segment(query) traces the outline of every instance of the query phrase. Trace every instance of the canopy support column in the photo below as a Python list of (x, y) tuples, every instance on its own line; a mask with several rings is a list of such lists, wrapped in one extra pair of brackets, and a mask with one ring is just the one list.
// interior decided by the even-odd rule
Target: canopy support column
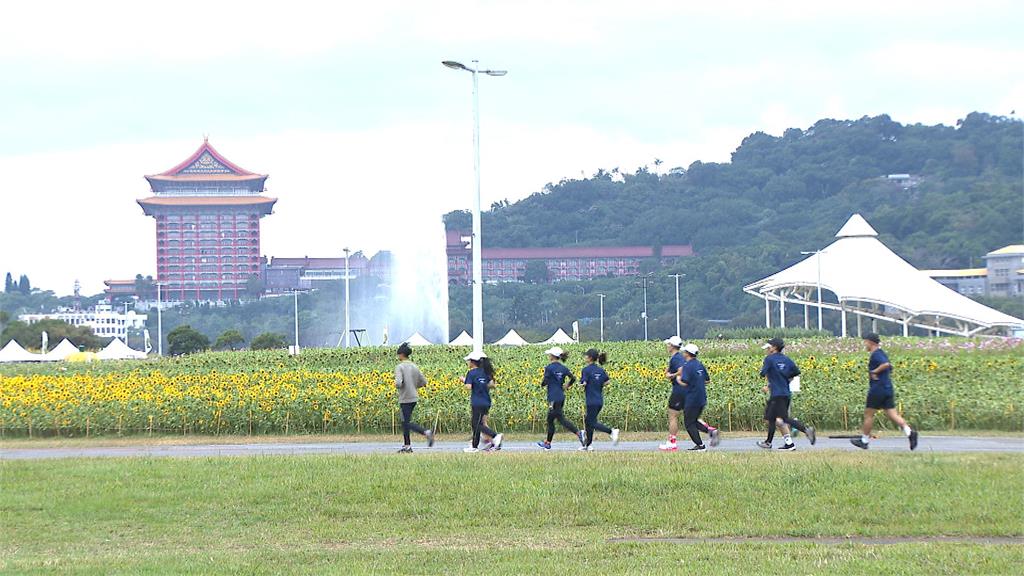
[(765, 324), (766, 328), (771, 328), (771, 318), (770, 313), (771, 315), (770, 304), (770, 299), (767, 293), (764, 295), (765, 305)]
[(858, 313), (856, 314), (857, 326), (857, 335), (858, 337), (862, 337), (862, 316)]
[(847, 315), (845, 307), (843, 304), (840, 304), (841, 324), (841, 332), (840, 336), (844, 338), (847, 336)]
[(804, 307), (804, 327), (805, 331), (810, 329), (809, 318), (809, 306), (805, 302)]
[(785, 330), (786, 327), (785, 304), (785, 294), (780, 294), (779, 302), (780, 304), (780, 327)]
[(905, 317), (902, 324), (903, 324), (903, 336), (905, 337), (909, 336), (909, 317)]

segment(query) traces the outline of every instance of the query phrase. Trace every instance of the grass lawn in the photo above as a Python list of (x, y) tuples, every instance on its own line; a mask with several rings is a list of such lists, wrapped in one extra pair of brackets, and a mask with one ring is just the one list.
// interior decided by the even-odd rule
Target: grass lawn
[(108, 459), (0, 462), (0, 573), (247, 573), (658, 574), (681, 573), (730, 574), (1013, 574), (1024, 564), (1024, 546), (1016, 544), (912, 543), (885, 545), (790, 543), (744, 543), (696, 544), (608, 542), (617, 537), (816, 536), (1024, 536), (1024, 456), (1009, 454), (898, 454), (824, 451), (809, 453), (716, 453), (694, 454), (620, 453), (328, 456), (185, 459)]

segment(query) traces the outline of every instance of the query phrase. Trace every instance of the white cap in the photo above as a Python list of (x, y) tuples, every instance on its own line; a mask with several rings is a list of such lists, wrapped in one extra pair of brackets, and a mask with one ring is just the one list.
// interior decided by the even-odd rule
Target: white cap
[(470, 361), (478, 361), (482, 359), (487, 357), (485, 353), (481, 351), (473, 351), (463, 359), (465, 360)]
[(663, 342), (676, 348), (681, 348), (684, 344), (682, 340), (679, 336), (673, 336), (663, 341)]
[(545, 355), (546, 354), (557, 357), (561, 357), (564, 353), (563, 349), (557, 346), (555, 346), (545, 351)]
[(772, 347), (771, 346), (771, 345), (767, 343), (764, 343), (761, 347), (762, 350), (766, 350)]
[(700, 350), (695, 344), (689, 343), (682, 348), (682, 350), (692, 355), (696, 356)]

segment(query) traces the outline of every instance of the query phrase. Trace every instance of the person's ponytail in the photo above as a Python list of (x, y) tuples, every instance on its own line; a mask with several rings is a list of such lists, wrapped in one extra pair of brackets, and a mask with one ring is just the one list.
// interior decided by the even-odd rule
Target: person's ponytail
[(598, 354), (596, 361), (601, 365), (604, 365), (607, 361), (607, 353), (603, 351)]
[(570, 355), (568, 351), (563, 351), (563, 352), (559, 357), (562, 362), (567, 361)]
[(492, 380), (494, 379), (495, 371), (493, 364), (490, 358), (486, 357), (480, 359), (479, 364), (480, 368), (482, 368), (487, 376)]

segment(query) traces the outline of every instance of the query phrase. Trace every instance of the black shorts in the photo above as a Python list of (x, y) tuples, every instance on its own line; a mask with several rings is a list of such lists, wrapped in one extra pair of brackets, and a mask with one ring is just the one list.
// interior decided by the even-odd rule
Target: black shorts
[(775, 396), (770, 398), (766, 404), (764, 419), (769, 422), (773, 422), (778, 418), (788, 419), (791, 397), (787, 396)]
[(668, 408), (675, 411), (681, 412), (684, 410), (685, 400), (685, 395), (677, 393), (672, 393), (668, 401)]
[(894, 409), (895, 407), (894, 395), (890, 394), (877, 394), (879, 395), (868, 394), (866, 401), (866, 408), (879, 410), (890, 409)]

